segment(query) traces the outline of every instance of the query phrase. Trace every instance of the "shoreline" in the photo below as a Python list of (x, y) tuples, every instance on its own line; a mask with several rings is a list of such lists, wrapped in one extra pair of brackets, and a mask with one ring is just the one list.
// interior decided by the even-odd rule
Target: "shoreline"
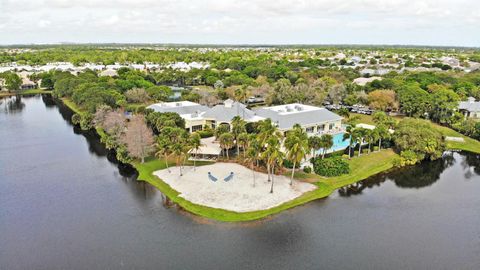
[[(147, 158), (143, 164), (138, 161), (133, 161), (129, 163), (138, 173), (137, 180), (146, 182), (155, 187), (173, 202), (185, 210), (201, 217), (222, 222), (244, 222), (257, 220), (281, 213), (286, 210), (303, 205), (315, 200), (328, 198), (332, 193), (338, 189), (366, 179), (375, 175), (388, 172), (394, 169), (392, 162), (398, 155), (391, 149), (383, 149), (380, 151), (354, 158), (356, 166), (363, 167), (356, 170), (352, 168), (353, 173), (336, 177), (327, 178), (315, 175), (313, 184), (317, 186), (316, 190), (309, 191), (294, 199), (268, 209), (248, 212), (236, 212), (223, 209), (210, 207), (193, 203), (181, 197), (179, 192), (173, 188), (164, 181), (153, 174), (154, 172), (165, 168), (165, 161), (160, 159), (151, 157)], [(470, 138), (463, 144), (455, 144), (455, 149), (452, 149), (450, 144), (448, 150), (459, 150), (476, 153), (480, 153), (480, 142)], [(81, 109), (68, 98), (57, 99), (61, 101), (64, 105), (75, 113), (81, 113)], [(374, 157), (378, 154), (383, 154), (379, 162), (377, 159), (375, 164), (371, 162), (365, 166), (360, 159), (365, 159)], [(297, 181), (301, 181), (309, 178), (313, 174), (305, 174), (300, 171), (294, 174)], [(95, 131), (100, 138), (103, 135), (95, 128)], [(445, 127), (449, 133), (458, 133)], [(198, 163), (199, 166), (203, 165), (208, 163)], [(474, 142), (479, 145), (470, 146)], [(368, 171), (363, 169), (368, 166)]]
[(9, 97), (19, 95), (26, 95), (45, 94), (52, 94), (53, 91), (52, 90), (34, 89), (28, 89), (30, 90), (25, 90), (18, 92), (0, 92), (0, 97)]

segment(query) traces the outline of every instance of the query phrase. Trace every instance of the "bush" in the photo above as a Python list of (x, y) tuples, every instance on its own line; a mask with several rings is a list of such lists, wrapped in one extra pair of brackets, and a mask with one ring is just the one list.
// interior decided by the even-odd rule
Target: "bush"
[(312, 172), (312, 168), (309, 166), (305, 166), (303, 169), (304, 172), (307, 173), (311, 173)]
[(283, 160), (283, 165), (285, 168), (292, 169), (293, 167), (293, 162), (290, 161), (286, 159)]
[(195, 132), (199, 134), (201, 138), (208, 138), (213, 136), (214, 135), (214, 131), (211, 129), (203, 129), (205, 130), (200, 130)]
[(323, 176), (331, 177), (332, 176), (338, 176), (344, 174), (348, 174), (350, 171), (349, 165), (347, 161), (346, 161), (340, 157), (332, 157), (323, 159), (317, 158), (315, 159), (313, 164), (314, 166), (314, 170), (316, 174)]
[(71, 120), (74, 125), (79, 125), (81, 120), (81, 115), (80, 115), (76, 113), (73, 116), (72, 114)]
[(416, 153), (412, 151), (406, 150), (407, 151), (403, 151), (400, 153), (400, 157), (396, 158), (393, 162), (393, 165), (396, 167), (403, 167), (409, 165), (413, 165), (420, 161), (419, 157)]

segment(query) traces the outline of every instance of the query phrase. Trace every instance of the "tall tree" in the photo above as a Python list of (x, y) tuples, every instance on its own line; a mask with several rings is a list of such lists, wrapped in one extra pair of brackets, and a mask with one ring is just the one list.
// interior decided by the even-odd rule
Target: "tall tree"
[(224, 154), (226, 151), (227, 159), (229, 159), (229, 154), (228, 150), (233, 147), (234, 141), (234, 136), (230, 133), (222, 133), (224, 134), (220, 135), (219, 140), (220, 147), (224, 150)]
[(285, 140), (284, 145), (287, 151), (287, 159), (291, 162), (293, 162), (293, 167), (291, 177), (290, 185), (294, 184), (293, 183), (293, 179), (296, 167), (296, 165), (300, 163), (305, 157), (309, 153), (308, 139), (308, 135), (299, 125), (295, 125), (293, 129), (287, 133)]
[(329, 134), (325, 134), (320, 137), (320, 148), (322, 148), (322, 159), (323, 159), (326, 153), (334, 144), (333, 140), (333, 136)]
[(151, 130), (146, 124), (143, 115), (134, 115), (131, 119), (127, 126), (126, 132), (123, 137), (123, 141), (127, 147), (127, 149), (131, 156), (141, 159), (141, 163), (144, 163), (144, 158), (149, 155), (152, 148), (154, 141), (153, 135)]
[(190, 136), (190, 144), (191, 148), (195, 151), (194, 166), (194, 172), (196, 168), (196, 159), (197, 157), (198, 149), (202, 146), (201, 139), (200, 135), (197, 133), (192, 133)]
[(238, 116), (233, 117), (232, 122), (232, 127), (231, 131), (233, 136), (234, 136), (235, 144), (237, 151), (237, 157), (239, 154), (239, 142), (238, 138), (240, 134), (246, 132), (246, 126), (245, 128), (246, 123), (245, 122), (241, 117), (237, 115)]

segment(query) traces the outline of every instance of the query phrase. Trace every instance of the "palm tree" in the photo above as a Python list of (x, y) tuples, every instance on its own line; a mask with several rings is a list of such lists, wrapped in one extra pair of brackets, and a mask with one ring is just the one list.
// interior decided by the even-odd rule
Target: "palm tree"
[(227, 155), (227, 159), (229, 159), (229, 155), (228, 150), (229, 149), (233, 146), (234, 142), (234, 136), (230, 133), (224, 133), (219, 137), (219, 141), (221, 148), (225, 151)]
[(293, 130), (288, 132), (285, 140), (284, 145), (287, 151), (287, 159), (292, 162), (293, 162), (293, 166), (290, 185), (292, 185), (296, 166), (298, 164), (303, 160), (309, 151), (308, 138), (307, 134), (299, 125), (295, 125)]
[(351, 125), (350, 125), (346, 127), (346, 130), (343, 136), (343, 140), (349, 140), (349, 153), (348, 151), (349, 158), (351, 158), (351, 154), (352, 146), (354, 139), (352, 136), (354, 132), (355, 128)]
[(312, 151), (313, 152), (312, 156), (314, 157), (318, 156), (316, 154), (321, 147), (321, 142), (320, 137), (316, 136), (313, 136), (308, 138), (308, 143), (309, 147)]
[(237, 144), (240, 144), (241, 148), (242, 147), (244, 159), (245, 157), (247, 147), (248, 149), (249, 143), (249, 135), (245, 132), (243, 132), (239, 134), (237, 140), (238, 141)]
[(362, 128), (357, 128), (353, 130), (352, 135), (352, 140), (356, 141), (359, 145), (359, 151), (358, 156), (362, 155), (361, 154), (362, 143), (363, 143), (366, 132), (366, 129)]
[(277, 165), (277, 166), (281, 165), (283, 161), (284, 155), (280, 148), (281, 145), (279, 137), (275, 136), (271, 136), (267, 141), (267, 146), (265, 150), (262, 154), (262, 156), (266, 161), (267, 166), (267, 170), (269, 177), (271, 174), (271, 189), (270, 193), (273, 193), (273, 187), (275, 166)]
[(184, 152), (185, 147), (182, 142), (178, 142), (171, 145), (172, 152), (171, 150), (171, 155), (175, 157), (176, 162), (176, 166), (179, 167), (180, 176), (182, 176), (183, 175), (182, 170), (181, 162), (183, 159), (183, 158), (185, 151)]
[[(271, 119), (267, 119), (260, 122), (259, 123), (259, 129), (260, 131), (258, 135), (258, 139), (261, 147), (264, 149), (268, 148), (268, 141), (273, 138), (279, 141), (282, 136), (281, 135), (276, 126), (272, 123)], [(268, 162), (269, 156), (264, 150), (262, 157), (267, 165), (268, 179), (269, 182), (270, 180), (270, 163)]]
[(250, 164), (253, 176), (253, 187), (255, 187), (256, 183), (255, 173), (254, 166), (255, 162), (259, 161), (258, 160), (259, 154), (259, 148), (255, 147), (255, 143), (252, 142), (248, 148), (246, 152), (247, 154), (247, 162), (251, 163)]
[(322, 150), (322, 159), (324, 159), (324, 157), (328, 149), (329, 150), (332, 146), (333, 148), (334, 143), (333, 140), (333, 136), (329, 134), (325, 134), (320, 137), (320, 143)]
[(382, 139), (384, 139), (388, 138), (390, 134), (389, 133), (387, 127), (382, 124), (378, 124), (375, 128), (376, 134), (378, 135), (377, 140), (378, 138), (378, 150), (380, 151), (381, 149)]
[(160, 158), (162, 155), (164, 158), (166, 167), (168, 172), (170, 173), (170, 170), (168, 164), (168, 157), (170, 154), (170, 145), (171, 143), (168, 137), (169, 136), (163, 135), (165, 134), (161, 134), (157, 137), (157, 141), (156, 146), (158, 150), (154, 155)]
[(194, 161), (194, 172), (196, 168), (196, 161), (198, 150), (202, 145), (201, 140), (201, 138), (199, 134), (197, 133), (192, 133), (190, 136), (190, 145), (193, 150), (195, 150), (195, 157), (193, 161)]
[(237, 155), (239, 155), (239, 147), (238, 136), (242, 133), (246, 132), (246, 128), (245, 127), (246, 123), (245, 122), (241, 117), (237, 115), (238, 116), (233, 117), (233, 118), (231, 122), (232, 126), (232, 130), (231, 131), (234, 137), (235, 143), (237, 150)]

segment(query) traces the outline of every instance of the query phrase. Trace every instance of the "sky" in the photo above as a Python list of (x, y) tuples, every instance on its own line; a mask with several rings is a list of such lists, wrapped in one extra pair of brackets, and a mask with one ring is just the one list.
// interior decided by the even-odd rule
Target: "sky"
[(480, 0), (293, 0), (191, 0), (0, 0), (0, 44), (19, 44), (73, 42), (78, 43), (176, 43), (203, 44), (369, 44), (414, 45), (467, 46), (480, 47)]

